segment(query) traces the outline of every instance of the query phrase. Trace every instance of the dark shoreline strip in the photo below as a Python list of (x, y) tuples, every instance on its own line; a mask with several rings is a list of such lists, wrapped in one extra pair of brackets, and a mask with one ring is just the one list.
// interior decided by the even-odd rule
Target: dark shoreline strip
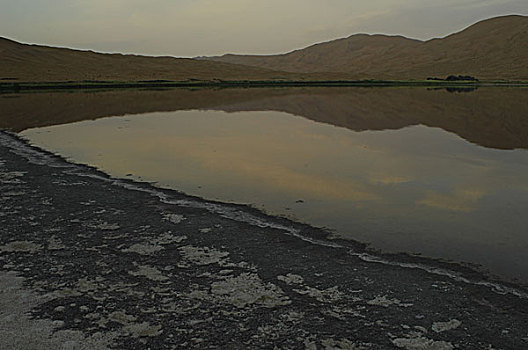
[(386, 80), (338, 80), (316, 81), (220, 81), (176, 81), (154, 80), (152, 81), (122, 82), (96, 81), (39, 82), (18, 82), (0, 83), (0, 93), (9, 92), (14, 92), (30, 90), (62, 90), (85, 89), (120, 89), (143, 88), (202, 88), (206, 87), (227, 88), (296, 87), (428, 87), (435, 88), (464, 87), (468, 88), (489, 87), (528, 87), (528, 82), (522, 81), (492, 81), (486, 82), (464, 81), (457, 82), (447, 81), (408, 81)]

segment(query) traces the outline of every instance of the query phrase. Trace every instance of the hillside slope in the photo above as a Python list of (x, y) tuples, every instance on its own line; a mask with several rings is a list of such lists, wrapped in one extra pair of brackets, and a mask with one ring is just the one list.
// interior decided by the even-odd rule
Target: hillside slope
[(197, 59), (97, 53), (93, 52), (24, 44), (0, 37), (0, 81), (71, 81), (94, 80), (120, 81), (159, 80), (173, 80), (182, 81), (190, 79), (205, 80), (285, 80), (390, 79), (424, 79), (431, 76), (441, 77), (452, 74), (472, 75), (482, 79), (528, 80), (528, 16), (503, 16), (482, 21), (460, 32), (441, 39), (435, 39), (424, 42), (397, 36), (356, 34), (346, 38), (318, 44), (282, 55), (262, 56), (229, 55)]
[(22, 44), (11, 40), (0, 37), (0, 81), (54, 81), (109, 80), (124, 81), (155, 80), (159, 79), (170, 80), (180, 80), (195, 79), (204, 80), (223, 79), (228, 80), (251, 79), (291, 79), (294, 75), (290, 73), (283, 73), (261, 68), (234, 65), (229, 63), (204, 61), (169, 57), (153, 57), (133, 55), (107, 54), (61, 48)]
[(220, 57), (210, 57), (204, 59), (293, 72), (340, 72), (356, 78), (423, 79), (430, 76), (443, 76), (453, 74), (473, 75), (482, 79), (528, 79), (528, 16), (510, 15), (481, 21), (459, 32), (440, 39), (434, 39), (424, 42), (396, 36), (356, 34), (346, 38), (318, 44), (303, 49), (280, 55), (263, 56), (237, 55), (228, 54)]

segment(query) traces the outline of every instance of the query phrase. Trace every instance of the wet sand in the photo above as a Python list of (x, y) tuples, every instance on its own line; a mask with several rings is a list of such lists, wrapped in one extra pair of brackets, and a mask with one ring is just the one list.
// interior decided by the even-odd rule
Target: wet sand
[(268, 216), (248, 207), (205, 201), (173, 191), (157, 189), (149, 185), (113, 179), (91, 168), (72, 164), (48, 153), (29, 146), (11, 134), (0, 133), (0, 253), (1, 267), (0, 348), (30, 349), (53, 348), (101, 349), (108, 348), (259, 348), (454, 349), (520, 349), (528, 347), (528, 293), (523, 287), (490, 281), (484, 276), (460, 266), (404, 256), (375, 256), (366, 253), (359, 243), (326, 240), (324, 231), (283, 219)]

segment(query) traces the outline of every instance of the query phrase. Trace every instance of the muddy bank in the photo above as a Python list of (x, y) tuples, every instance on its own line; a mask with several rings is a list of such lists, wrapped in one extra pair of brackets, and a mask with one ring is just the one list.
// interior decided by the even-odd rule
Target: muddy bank
[(70, 164), (61, 159), (28, 146), (11, 135), (0, 133), (0, 291), (0, 348), (36, 349), (41, 347), (74, 349), (137, 348), (165, 349), (203, 348), (382, 349), (522, 349), (528, 346), (528, 296), (522, 287), (494, 283), (475, 273), (425, 260), (396, 261), (365, 254), (359, 246), (324, 240), (325, 232), (278, 218), (269, 217), (245, 207), (203, 201), (175, 192), (109, 178), (96, 170)]

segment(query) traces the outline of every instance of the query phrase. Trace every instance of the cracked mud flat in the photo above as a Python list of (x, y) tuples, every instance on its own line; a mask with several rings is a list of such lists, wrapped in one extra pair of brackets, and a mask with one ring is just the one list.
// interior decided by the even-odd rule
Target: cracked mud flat
[(198, 348), (371, 349), (445, 350), (454, 349), (528, 349), (528, 294), (522, 287), (487, 281), (483, 276), (422, 259), (399, 261), (367, 254), (358, 246), (325, 240), (325, 232), (279, 218), (270, 217), (246, 207), (204, 201), (175, 192), (122, 180), (114, 180), (91, 168), (70, 164), (59, 158), (29, 146), (12, 135), (0, 133), (0, 349), (175, 349)]

